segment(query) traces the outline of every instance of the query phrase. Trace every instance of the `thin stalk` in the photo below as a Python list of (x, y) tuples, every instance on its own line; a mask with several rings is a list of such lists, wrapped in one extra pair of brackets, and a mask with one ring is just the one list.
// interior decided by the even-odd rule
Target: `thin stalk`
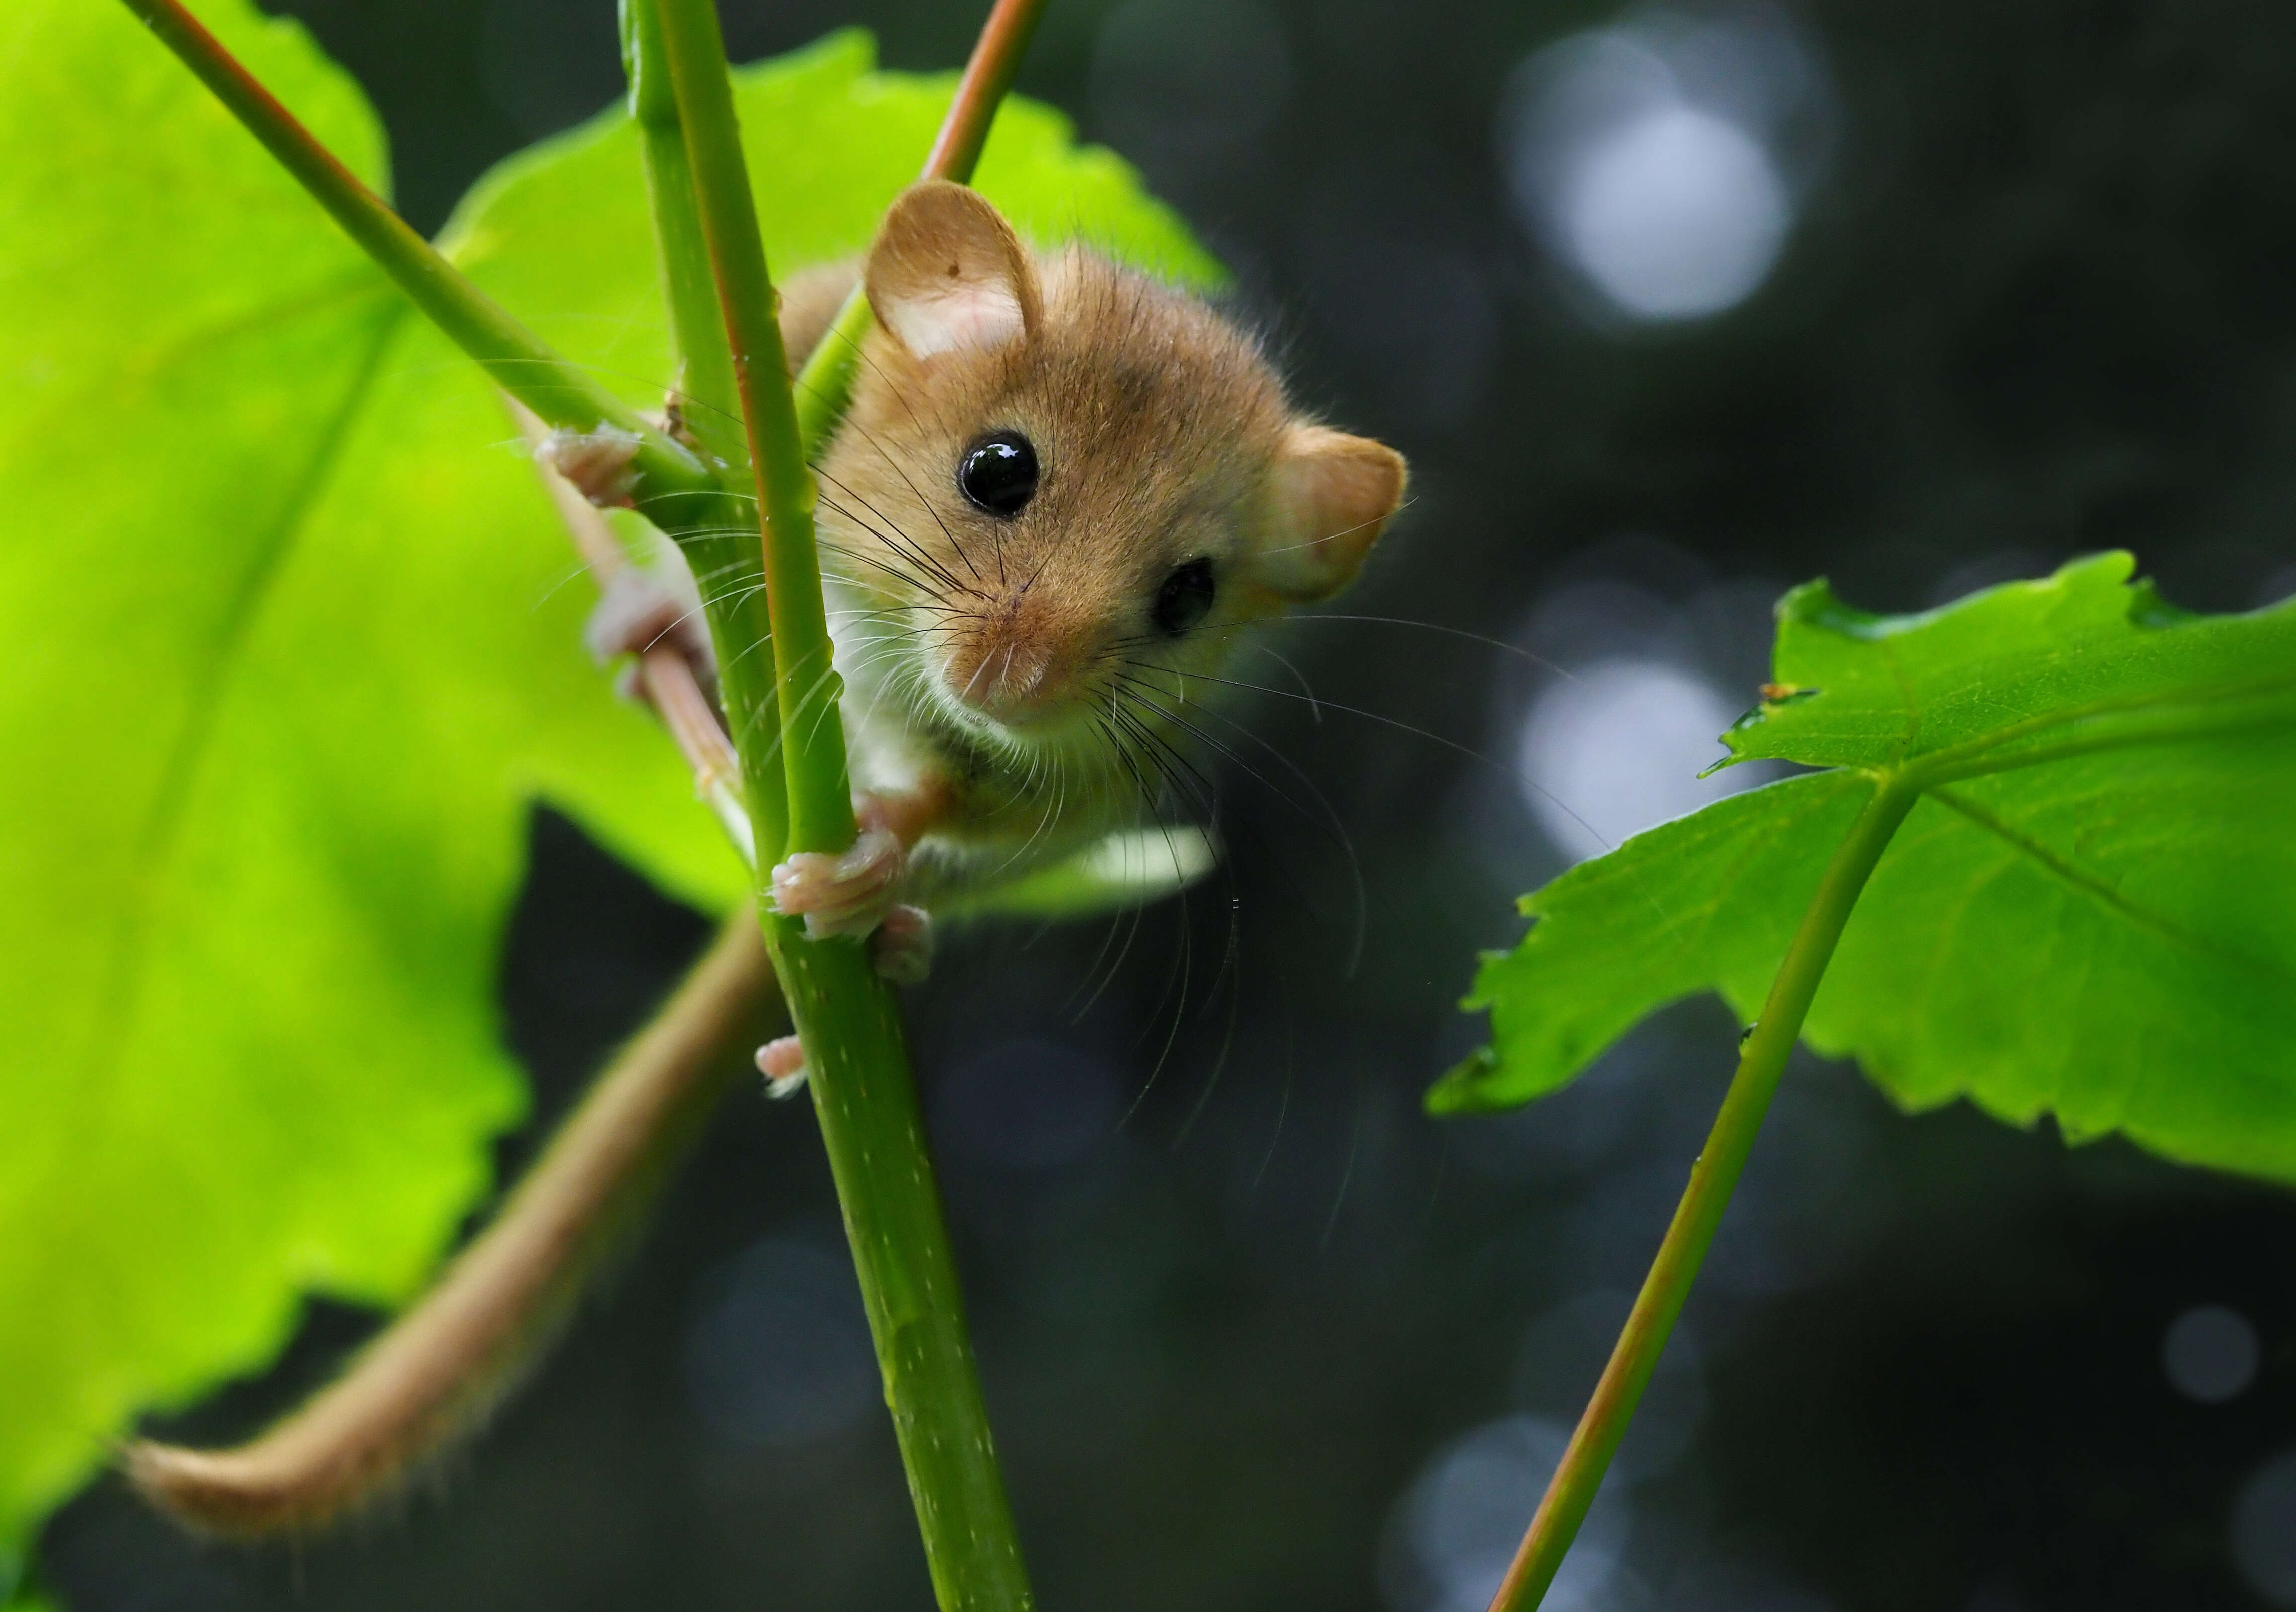
[[(1045, 0), (996, 0), (980, 36), (920, 176), (969, 184), (986, 144), (997, 108), (1012, 86), (1044, 7)], [(826, 444), (848, 407), (860, 347), (873, 322), (865, 292), (857, 284), (800, 374), (794, 389), (801, 433), (809, 453), (816, 453)]]
[(1892, 835), (1921, 794), (1918, 785), (1899, 774), (1877, 777), (1875, 792), (1837, 850), (1786, 953), (1683, 1197), (1611, 1355), (1491, 1606), (1490, 1612), (1531, 1612), (1540, 1605), (1591, 1505), (1723, 1216), (1822, 978), (1858, 897)]
[[(655, 0), (623, 0), (622, 24), (629, 109), (637, 130), (680, 392), (693, 406), (683, 410), (687, 432), (752, 499), (756, 494), (742, 399), (718, 298), (685, 134)], [(758, 759), (754, 777), (734, 758), (748, 862), (769, 870), (788, 836), (787, 790), (780, 765), (781, 713), (775, 687), (770, 604), (752, 503), (730, 497), (691, 512), (692, 521), (658, 523), (681, 547), (717, 606), (705, 611), (719, 670), (720, 694), (742, 754)], [(681, 703), (685, 692), (671, 672), (664, 692)], [(673, 707), (657, 701), (657, 710), (675, 726)], [(731, 822), (722, 802), (711, 799), (722, 821)]]
[(697, 407), (685, 411), (686, 432), (723, 465), (740, 465), (747, 450), (732, 358), (716, 305), (716, 293), (682, 125), (652, 0), (622, 0), (621, 17), (629, 109), (639, 139), (676, 363), (677, 391)]
[(713, 0), (659, 0), (657, 12), (743, 420), (757, 484), (782, 730), (782, 770), (786, 774), (789, 829), (786, 847), (759, 844), (760, 862), (777, 860), (785, 851), (840, 852), (851, 844), (857, 832), (847, 775), (843, 730), (835, 715), (840, 683), (833, 670), (813, 521), (816, 490), (801, 445), (770, 277), (762, 247)]
[(639, 442), (636, 498), (652, 513), (680, 495), (715, 493), (717, 480), (706, 465), (542, 341), (475, 285), (324, 147), (176, 0), (124, 0), (130, 10), (182, 61), (435, 325), (507, 391), (552, 424), (586, 432), (604, 425), (632, 434)]
[[(895, 1000), (857, 942), (807, 940), (800, 925), (773, 914), (761, 889), (762, 927), (797, 1025), (939, 1606), (948, 1612), (1022, 1612), (1032, 1604), (991, 1442)], [(778, 753), (759, 751), (741, 689), (727, 684), (728, 706), (753, 798), (770, 794), (775, 760), (787, 780), (786, 843), (767, 842), (758, 817), (760, 876), (784, 849), (840, 851), (856, 833), (813, 527), (814, 488), (803, 449), (738, 131), (718, 20), (711, 0), (653, 0), (661, 55), (666, 62), (758, 486), (782, 740)]]

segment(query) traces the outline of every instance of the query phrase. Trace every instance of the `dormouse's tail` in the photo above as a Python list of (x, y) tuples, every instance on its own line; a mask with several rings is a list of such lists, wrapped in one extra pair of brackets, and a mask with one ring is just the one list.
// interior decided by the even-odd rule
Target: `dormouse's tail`
[(643, 1208), (738, 1065), (724, 1055), (775, 991), (754, 916), (744, 906), (659, 1016), (600, 1078), (488, 1229), (454, 1261), (436, 1287), (358, 1357), (346, 1375), (260, 1438), (236, 1449), (207, 1452), (140, 1441), (125, 1452), (127, 1475), (149, 1499), (188, 1526), (239, 1537), (319, 1527), (388, 1493), (484, 1419), (539, 1354), (606, 1250)]

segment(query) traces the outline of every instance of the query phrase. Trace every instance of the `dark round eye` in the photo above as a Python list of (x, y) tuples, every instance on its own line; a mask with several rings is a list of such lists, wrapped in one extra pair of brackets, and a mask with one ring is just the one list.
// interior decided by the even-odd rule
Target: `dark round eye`
[(1157, 629), (1168, 636), (1179, 637), (1203, 621), (1213, 603), (1216, 590), (1211, 561), (1204, 556), (1186, 561), (1173, 569), (1160, 582), (1150, 613)]
[(1004, 430), (988, 434), (965, 451), (957, 468), (957, 485), (967, 499), (978, 507), (1002, 519), (1015, 517), (1030, 499), (1038, 486), (1039, 470), (1036, 453), (1028, 438), (1017, 431)]

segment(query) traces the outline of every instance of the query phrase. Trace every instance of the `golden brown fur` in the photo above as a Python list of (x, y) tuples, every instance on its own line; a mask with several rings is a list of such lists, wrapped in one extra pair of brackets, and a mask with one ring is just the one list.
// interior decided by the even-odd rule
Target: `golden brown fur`
[[(926, 903), (950, 885), (999, 879), (1097, 838), (1143, 811), (1181, 705), (1203, 699), (1244, 625), (1342, 585), (1402, 495), (1404, 466), (1392, 450), (1299, 420), (1256, 340), (1195, 299), (1078, 248), (1046, 257), (1027, 252), (984, 202), (952, 185), (918, 185), (896, 205), (868, 264), (868, 288), (880, 326), (869, 338), (849, 422), (823, 463), (821, 515), (858, 788), (895, 798), (924, 788), (943, 802), (917, 848), (909, 895)], [(954, 472), (967, 447), (990, 431), (1019, 431), (1035, 445), (1042, 475), (1033, 499), (1010, 520), (977, 509), (959, 490)], [(1209, 616), (1183, 636), (1159, 632), (1150, 617), (1159, 585), (1177, 565), (1208, 559), (1219, 583)], [(986, 284), (987, 313), (947, 313), (960, 286)], [(1300, 572), (1296, 558), (1321, 545), (1333, 553), (1328, 576)], [(1301, 465), (1313, 488), (1293, 488)]]

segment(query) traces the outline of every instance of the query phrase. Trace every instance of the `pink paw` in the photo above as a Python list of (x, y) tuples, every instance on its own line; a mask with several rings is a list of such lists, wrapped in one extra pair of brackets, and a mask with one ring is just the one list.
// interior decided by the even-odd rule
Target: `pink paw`
[(717, 685), (714, 653), (705, 622), (699, 611), (650, 572), (633, 565), (611, 573), (583, 631), (585, 646), (602, 667), (624, 655), (640, 655), (661, 645), (676, 649), (690, 667), (700, 688), (714, 695)]
[(892, 906), (871, 937), (872, 959), (878, 975), (898, 984), (921, 983), (930, 973), (934, 950), (934, 939), (930, 915), (920, 908), (902, 903)]
[(893, 908), (906, 868), (906, 853), (898, 837), (885, 828), (865, 828), (850, 850), (840, 856), (800, 851), (773, 868), (770, 884), (775, 909), (783, 916), (803, 917), (808, 937), (816, 940), (838, 936), (866, 936), (877, 928)]
[(807, 1070), (802, 1048), (798, 1036), (789, 1034), (760, 1047), (755, 1052), (756, 1065), (767, 1079), (768, 1097), (783, 1100), (792, 1095), (806, 1082)]

